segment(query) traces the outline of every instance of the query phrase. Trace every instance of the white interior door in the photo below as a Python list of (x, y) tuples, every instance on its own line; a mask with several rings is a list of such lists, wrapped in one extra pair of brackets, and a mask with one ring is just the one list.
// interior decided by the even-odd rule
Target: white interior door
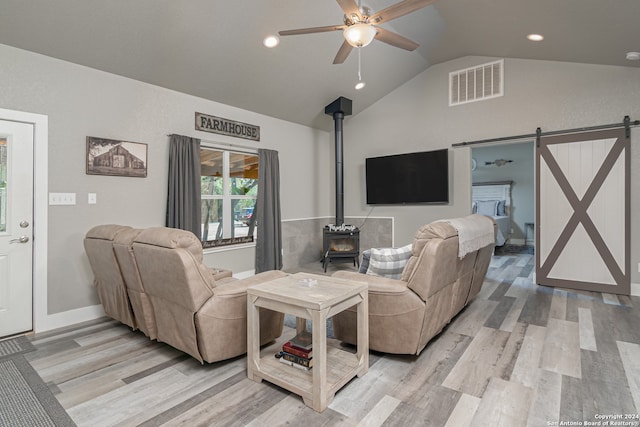
[(537, 153), (537, 218), (536, 281), (543, 285), (629, 295), (630, 290), (630, 139), (624, 128), (541, 138)]
[(33, 182), (34, 130), (33, 124), (0, 120), (0, 337), (32, 330), (33, 260)]

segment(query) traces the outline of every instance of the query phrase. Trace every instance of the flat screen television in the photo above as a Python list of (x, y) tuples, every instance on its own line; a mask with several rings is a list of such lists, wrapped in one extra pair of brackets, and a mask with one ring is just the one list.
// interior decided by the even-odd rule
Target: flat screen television
[(366, 184), (367, 204), (410, 204), (433, 203), (448, 203), (449, 197), (448, 149), (402, 154), (379, 157), (366, 158)]

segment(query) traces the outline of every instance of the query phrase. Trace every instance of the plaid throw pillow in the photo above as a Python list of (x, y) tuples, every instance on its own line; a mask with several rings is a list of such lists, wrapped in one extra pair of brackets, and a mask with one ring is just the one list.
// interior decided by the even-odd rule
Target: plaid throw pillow
[(412, 244), (407, 245), (399, 248), (384, 248), (380, 249), (372, 248), (370, 253), (369, 264), (366, 274), (395, 279), (399, 279), (406, 264), (412, 254)]

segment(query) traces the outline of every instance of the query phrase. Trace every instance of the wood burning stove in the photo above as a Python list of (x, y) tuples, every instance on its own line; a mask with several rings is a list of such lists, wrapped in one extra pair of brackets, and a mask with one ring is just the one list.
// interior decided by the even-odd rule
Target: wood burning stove
[(322, 261), (324, 270), (326, 273), (327, 264), (335, 259), (342, 260), (352, 260), (354, 264), (359, 266), (359, 229), (353, 225), (344, 225), (343, 160), (343, 124), (344, 116), (352, 114), (352, 101), (344, 97), (340, 97), (325, 107), (325, 114), (333, 115), (335, 135), (335, 159), (336, 163), (335, 170), (336, 177), (335, 181), (336, 187), (336, 219), (335, 224), (329, 224), (323, 228), (323, 244)]
[(328, 263), (334, 260), (345, 261), (353, 261), (353, 265), (359, 267), (359, 228), (349, 225), (336, 226), (331, 223), (323, 228), (323, 255), (322, 260), (324, 271), (326, 272)]

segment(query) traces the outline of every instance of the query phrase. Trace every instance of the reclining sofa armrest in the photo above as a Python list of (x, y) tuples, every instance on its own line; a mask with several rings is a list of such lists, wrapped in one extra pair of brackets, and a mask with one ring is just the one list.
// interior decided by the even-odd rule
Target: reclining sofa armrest
[(331, 276), (333, 277), (364, 282), (368, 282), (368, 293), (393, 294), (400, 294), (406, 292), (408, 289), (407, 282), (402, 281), (402, 280), (364, 274), (355, 272), (345, 271), (338, 271)]
[(232, 277), (233, 273), (231, 270), (215, 268), (209, 268), (212, 274), (213, 278), (216, 282), (221, 280), (225, 278), (229, 278)]

